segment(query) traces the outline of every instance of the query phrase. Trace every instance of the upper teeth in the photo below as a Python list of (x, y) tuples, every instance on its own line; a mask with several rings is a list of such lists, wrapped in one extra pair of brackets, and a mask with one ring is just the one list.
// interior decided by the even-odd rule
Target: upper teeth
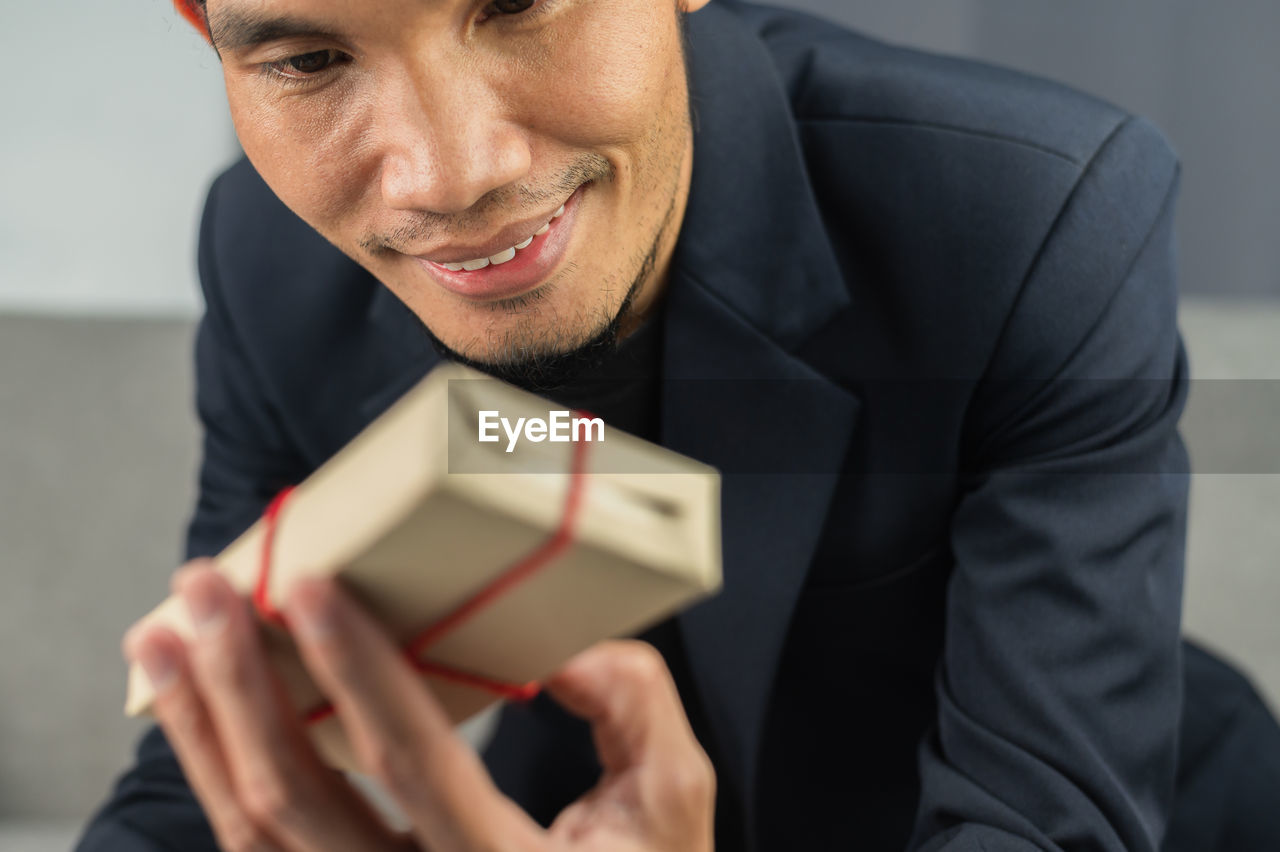
[[(491, 265), (500, 265), (513, 259), (518, 251), (527, 248), (532, 242), (534, 238), (547, 232), (550, 227), (550, 221), (544, 224), (525, 240), (496, 254), (487, 257), (456, 263), (441, 263), (440, 265), (451, 271), (475, 271)], [(562, 216), (566, 210), (562, 204), (550, 219), (554, 220)]]

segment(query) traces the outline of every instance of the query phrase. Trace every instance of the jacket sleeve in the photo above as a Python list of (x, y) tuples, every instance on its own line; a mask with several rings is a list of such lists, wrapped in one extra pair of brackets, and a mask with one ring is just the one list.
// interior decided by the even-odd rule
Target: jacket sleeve
[[(244, 353), (228, 308), (217, 264), (219, 249), (216, 229), (222, 180), (210, 190), (201, 223), (198, 264), (206, 310), (198, 329), (195, 353), (197, 409), (204, 433), (198, 501), (187, 531), (186, 558), (215, 554), (250, 525), (281, 486), (302, 480), (308, 472), (277, 418), (256, 372)], [(111, 795), (91, 821), (77, 847), (78, 852), (139, 852), (217, 850), (213, 834), (162, 732), (154, 725), (139, 742), (134, 766), (119, 779)]]
[(1086, 166), (1025, 279), (971, 405), (965, 433), (966, 481), (950, 531), (956, 566), (948, 587), (945, 641), (936, 680), (938, 724), (920, 748), (921, 799), (910, 849), (925, 851), (1158, 850), (1172, 801), (1181, 692), (1179, 632), (1189, 464), (1176, 429), (1187, 389), (1186, 363), (1176, 326), (1171, 216), (1179, 166), (1157, 130), (1132, 118), (1119, 127)]

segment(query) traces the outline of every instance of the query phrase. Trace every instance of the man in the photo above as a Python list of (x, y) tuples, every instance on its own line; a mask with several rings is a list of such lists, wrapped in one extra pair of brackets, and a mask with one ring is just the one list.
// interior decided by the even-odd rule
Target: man
[[(667, 660), (688, 724), (655, 657), (631, 644), (598, 647), (548, 684), (553, 698), (507, 709), (482, 770), (446, 732), (430, 697), (409, 685), (384, 636), (332, 585), (295, 588), (288, 609), (306, 656), (365, 760), (407, 811), (418, 842), (430, 848), (709, 849), (712, 785), (698, 742), (715, 765), (715, 845), (721, 849), (1267, 849), (1269, 826), (1236, 817), (1264, 799), (1270, 766), (1247, 780), (1223, 745), (1275, 748), (1275, 726), (1245, 686), (1178, 638), (1187, 474), (1176, 426), (1187, 383), (1175, 322), (1170, 221), (1178, 166), (1152, 127), (1086, 96), (1006, 72), (883, 46), (802, 16), (722, 2), (623, 0), (214, 0), (185, 7), (219, 50), (235, 125), (248, 158), (215, 184), (204, 215), (200, 264), (207, 305), (196, 354), (205, 455), (188, 556), (211, 555), (250, 523), (277, 490), (306, 476), (442, 357), (467, 361), (722, 468), (725, 592), (645, 636)], [(317, 763), (273, 695), (244, 605), (199, 562), (176, 580), (203, 631), (188, 647), (169, 634), (131, 635), (126, 645), (161, 687), (160, 724), (87, 834), (82, 849), (236, 848), (359, 849), (395, 843)], [(1199, 699), (1198, 678), (1218, 677), (1218, 703)]]

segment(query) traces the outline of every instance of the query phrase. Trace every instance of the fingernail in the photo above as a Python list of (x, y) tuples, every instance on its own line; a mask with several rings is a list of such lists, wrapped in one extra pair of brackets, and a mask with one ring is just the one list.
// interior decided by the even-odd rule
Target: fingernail
[(207, 636), (217, 633), (226, 624), (228, 619), (226, 603), (220, 590), (213, 582), (197, 580), (186, 584), (183, 594), (189, 614), (198, 635)]
[(287, 606), (288, 623), (291, 629), (305, 638), (314, 640), (326, 638), (333, 633), (334, 626), (332, 608), (326, 600), (319, 584), (313, 581), (301, 580), (290, 591)]
[(151, 683), (154, 693), (158, 696), (173, 685), (177, 678), (177, 663), (170, 650), (158, 643), (142, 642), (136, 650), (136, 660), (142, 667)]

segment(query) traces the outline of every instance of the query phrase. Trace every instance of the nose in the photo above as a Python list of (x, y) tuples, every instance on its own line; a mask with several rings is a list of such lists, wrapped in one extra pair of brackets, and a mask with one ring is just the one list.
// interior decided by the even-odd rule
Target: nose
[(449, 214), (464, 212), (490, 192), (520, 181), (530, 171), (531, 153), (525, 132), (505, 114), (500, 97), (481, 79), (429, 71), (408, 74), (382, 112), (384, 154), (380, 178), (383, 200), (389, 208)]

